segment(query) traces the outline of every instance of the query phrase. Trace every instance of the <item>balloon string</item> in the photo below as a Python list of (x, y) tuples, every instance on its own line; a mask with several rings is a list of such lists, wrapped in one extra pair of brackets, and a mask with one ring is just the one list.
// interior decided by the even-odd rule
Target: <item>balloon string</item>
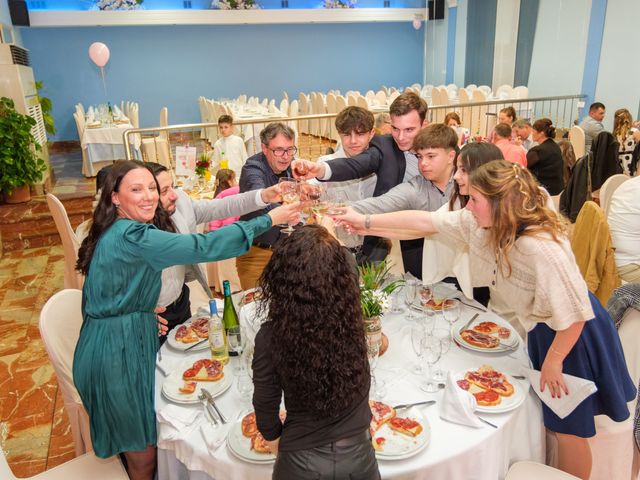
[(107, 89), (106, 84), (104, 71), (104, 67), (100, 67), (102, 80), (103, 82), (103, 86), (105, 95), (105, 99), (107, 96)]

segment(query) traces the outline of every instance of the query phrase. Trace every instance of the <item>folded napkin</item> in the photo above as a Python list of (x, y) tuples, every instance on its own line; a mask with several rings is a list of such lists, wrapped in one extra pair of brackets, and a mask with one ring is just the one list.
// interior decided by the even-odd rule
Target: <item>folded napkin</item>
[(476, 405), (475, 397), (469, 392), (459, 388), (451, 373), (449, 373), (447, 377), (442, 404), (440, 408), (440, 418), (446, 421), (473, 427), (480, 428), (484, 426), (482, 422), (477, 417), (474, 412)]
[(156, 365), (161, 372), (166, 376), (176, 369), (180, 364), (184, 362), (184, 359), (174, 358), (163, 356), (161, 360), (157, 355), (156, 360)]
[(563, 374), (565, 383), (569, 391), (569, 395), (562, 394), (562, 398), (552, 398), (548, 385), (545, 388), (544, 392), (540, 392), (540, 382), (541, 372), (536, 370), (523, 368), (524, 374), (528, 377), (532, 387), (538, 396), (559, 418), (563, 419), (567, 416), (581, 403), (588, 397), (597, 391), (597, 387), (595, 386), (594, 382), (567, 374)]
[(200, 425), (199, 431), (207, 446), (209, 453), (212, 454), (223, 444), (227, 437), (231, 424), (227, 423), (227, 424), (215, 426), (207, 422)]
[(158, 440), (169, 441), (175, 440), (179, 438), (188, 436), (198, 424), (197, 420), (202, 411), (196, 409), (186, 408), (177, 405), (169, 404), (157, 413), (157, 419), (159, 424), (158, 435)]
[(116, 105), (113, 106), (113, 111), (114, 119), (119, 119), (122, 117), (122, 113), (118, 106)]

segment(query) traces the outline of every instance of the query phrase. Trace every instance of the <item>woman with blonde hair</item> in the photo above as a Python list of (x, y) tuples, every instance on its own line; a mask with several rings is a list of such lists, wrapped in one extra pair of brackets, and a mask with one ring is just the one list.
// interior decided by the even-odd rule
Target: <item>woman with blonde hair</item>
[(608, 314), (588, 289), (575, 261), (566, 232), (565, 220), (547, 207), (547, 197), (531, 173), (518, 165), (499, 160), (482, 165), (470, 174), (469, 200), (465, 209), (451, 212), (406, 211), (380, 215), (361, 215), (349, 209), (345, 214), (337, 217), (338, 222), (358, 233), (380, 235), (392, 238), (413, 238), (439, 232), (459, 249), (469, 248), (470, 267), (473, 286), (488, 286), (491, 294), (490, 308), (513, 325), (519, 324), (527, 331), (528, 349), (533, 367), (541, 371), (540, 386), (542, 391), (548, 389), (554, 398), (570, 394), (564, 379), (564, 373), (591, 380), (597, 385), (597, 392), (586, 399), (562, 420), (547, 405), (542, 406), (545, 426), (558, 439), (558, 461), (561, 469), (581, 478), (589, 478), (591, 467), (591, 452), (587, 438), (595, 435), (594, 415), (605, 414), (615, 421), (622, 421), (629, 417), (627, 402), (635, 398), (635, 388), (629, 376), (618, 335)]
[(633, 128), (633, 121), (631, 113), (625, 108), (616, 110), (614, 115), (613, 134), (619, 144), (618, 160), (624, 174), (630, 176), (634, 176), (636, 172), (632, 172), (630, 168), (633, 152), (640, 138), (640, 133), (637, 128)]

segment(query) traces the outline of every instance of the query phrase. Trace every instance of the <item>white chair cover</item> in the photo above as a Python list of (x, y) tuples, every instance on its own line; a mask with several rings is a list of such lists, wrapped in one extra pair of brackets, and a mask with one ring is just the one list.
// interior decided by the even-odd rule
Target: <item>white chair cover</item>
[(283, 115), (288, 116), (289, 106), (289, 102), (288, 98), (283, 98), (280, 103), (279, 108), (280, 111)]
[[(333, 93), (328, 93), (326, 99), (327, 113), (332, 114), (338, 114), (337, 105), (337, 96)], [(338, 133), (335, 125), (335, 121), (333, 119), (327, 122), (330, 124), (328, 125), (329, 129), (329, 135), (330, 139), (338, 141)]]
[(606, 217), (608, 217), (609, 209), (610, 205), (610, 201), (613, 194), (618, 187), (627, 180), (631, 178), (626, 175), (622, 174), (615, 174), (607, 179), (600, 189), (600, 193), (599, 197), (600, 205), (604, 212)]
[(487, 98), (490, 97), (492, 92), (491, 87), (490, 87), (486, 85), (482, 85), (478, 87), (478, 91), (479, 90), (484, 93)]
[(392, 91), (389, 96), (389, 104), (391, 104), (400, 94), (400, 93), (397, 89), (393, 88), (392, 87)]
[(78, 258), (78, 251), (80, 244), (70, 224), (65, 207), (55, 195), (48, 193), (46, 196), (49, 209), (57, 229), (62, 241), (65, 259), (64, 288), (72, 288), (81, 289), (83, 284), (84, 277), (74, 269)]
[(79, 103), (75, 105), (76, 112), (80, 113), (80, 115), (84, 118), (86, 114), (85, 110), (82, 104), (83, 103)]
[(134, 102), (133, 101), (130, 105), (129, 110), (129, 114), (127, 115), (131, 123), (134, 128), (139, 128), (139, 107), (138, 103)]
[(368, 90), (365, 95), (365, 97), (367, 101), (368, 104), (374, 104), (375, 100), (375, 92), (371, 91), (373, 90)]
[(344, 96), (340, 95), (336, 95), (336, 109), (338, 113), (348, 107), (347, 102)]
[(576, 159), (583, 157), (586, 153), (585, 135), (584, 130), (579, 126), (575, 125), (570, 128), (569, 134), (569, 140), (572, 145)]
[(347, 95), (347, 102), (348, 106), (357, 106), (357, 97), (352, 93), (351, 93)]
[(40, 314), (39, 327), (41, 336), (51, 362), (54, 368), (63, 397), (65, 409), (68, 414), (75, 445), (76, 456), (92, 450), (90, 433), (89, 420), (79, 395), (74, 385), (72, 371), (73, 357), (83, 319), (81, 310), (82, 300), (82, 292), (77, 289), (65, 289), (54, 294), (45, 304)]
[(288, 93), (285, 91), (283, 91), (282, 94), (283, 99), (286, 99), (288, 102), (289, 98)]
[(93, 177), (93, 171), (92, 166), (88, 159), (87, 154), (86, 147), (82, 147), (82, 139), (84, 132), (85, 124), (85, 120), (84, 115), (76, 111), (73, 115), (76, 125), (78, 133), (79, 140), (81, 145), (82, 163), (82, 174), (86, 177)]
[(141, 151), (144, 161), (159, 163), (169, 169), (171, 169), (172, 165), (170, 147), (168, 140), (159, 136), (151, 138), (143, 138), (141, 144)]
[[(169, 125), (168, 122), (168, 108), (166, 107), (162, 107), (160, 111), (159, 126), (161, 127), (165, 127)], [(160, 132), (159, 137), (164, 140), (168, 141), (169, 137), (168, 132)]]
[(361, 95), (359, 95), (356, 97), (357, 105), (358, 106), (367, 110), (369, 110), (369, 103), (368, 103), (366, 98)]
[(383, 105), (383, 106), (387, 104), (387, 96), (385, 91), (384, 90), (380, 90), (375, 94), (375, 98), (378, 104), (379, 105)]
[(514, 88), (513, 93), (513, 97), (517, 99), (521, 99), (528, 98), (529, 94), (528, 87), (524, 86), (519, 86)]
[(543, 464), (529, 461), (521, 461), (513, 464), (509, 469), (504, 480), (579, 480), (577, 477)]
[[(87, 453), (29, 478), (35, 480), (73, 480), (80, 479), (103, 480), (130, 480), (122, 464), (117, 456), (106, 459), (97, 458), (93, 453)], [(4, 480), (19, 480), (13, 474), (6, 460), (4, 451), (0, 448), (0, 477)]]
[(501, 85), (496, 91), (496, 96), (499, 98), (504, 99), (508, 99), (513, 97), (514, 95), (514, 91), (513, 87), (507, 84), (503, 85)]
[[(309, 99), (305, 93), (300, 92), (298, 97), (299, 109), (299, 115), (304, 116), (309, 115), (310, 111), (309, 104)], [(298, 122), (299, 133), (304, 134), (309, 133), (309, 121), (305, 121)]]

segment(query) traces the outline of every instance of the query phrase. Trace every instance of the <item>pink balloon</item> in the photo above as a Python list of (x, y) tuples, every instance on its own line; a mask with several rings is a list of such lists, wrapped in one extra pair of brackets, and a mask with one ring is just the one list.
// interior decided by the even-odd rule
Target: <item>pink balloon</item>
[(93, 42), (89, 48), (89, 56), (92, 61), (99, 67), (104, 67), (108, 63), (110, 56), (110, 52), (108, 47), (104, 43), (98, 42)]
[(412, 23), (413, 27), (415, 30), (419, 30), (421, 28), (422, 24), (421, 20), (418, 18), (414, 18), (414, 19)]

